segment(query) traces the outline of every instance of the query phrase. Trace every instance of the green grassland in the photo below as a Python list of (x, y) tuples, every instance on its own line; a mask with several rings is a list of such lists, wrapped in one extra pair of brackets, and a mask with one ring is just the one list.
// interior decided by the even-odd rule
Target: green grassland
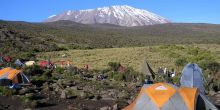
[(29, 52), (43, 52), (64, 50), (81, 49), (111, 48), (134, 47), (139, 47), (155, 45), (168, 44), (194, 44), (192, 43), (201, 44), (220, 44), (220, 25), (213, 24), (179, 23), (174, 23), (157, 25), (137, 27), (123, 27), (106, 24), (97, 24), (89, 25), (79, 24), (74, 22), (68, 21), (60, 21), (49, 23), (30, 23), (26, 22), (4, 21), (0, 21), (0, 49), (2, 54), (9, 54), (14, 55), (14, 53)]
[[(111, 62), (119, 62), (125, 66), (126, 67), (132, 67), (137, 71), (139, 71), (140, 67), (144, 60), (147, 60), (148, 62), (154, 70), (155, 71), (160, 67), (167, 67), (168, 69), (172, 69), (172, 68), (180, 70), (182, 69), (182, 65), (177, 65), (176, 62), (181, 59), (187, 60), (185, 62), (185, 63), (189, 62), (201, 64), (201, 65), (206, 62), (213, 61), (220, 62), (220, 45), (214, 44), (193, 44), (189, 45), (169, 45), (151, 46), (139, 47), (119, 48), (101, 49), (79, 50), (60, 51), (41, 53), (39, 59), (38, 57), (39, 60), (51, 58), (52, 61), (69, 60), (71, 60), (73, 64), (74, 65), (80, 68), (82, 68), (84, 64), (88, 64), (90, 65), (90, 69), (99, 69), (99, 70), (103, 69), (108, 68), (108, 63)], [(62, 56), (63, 54), (67, 55), (63, 58)]]

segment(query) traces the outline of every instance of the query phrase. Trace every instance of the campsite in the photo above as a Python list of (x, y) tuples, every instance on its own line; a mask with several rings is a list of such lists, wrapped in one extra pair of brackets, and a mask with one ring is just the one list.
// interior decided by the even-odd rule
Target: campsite
[(180, 1), (172, 0), (167, 1), (161, 0), (95, 0), (28, 0), (18, 1), (2, 0), (0, 10), (0, 110), (220, 110), (220, 22), (219, 7), (220, 1), (216, 1), (184, 0)]
[[(13, 109), (15, 107), (21, 109), (27, 108), (48, 109), (91, 109), (112, 109), (116, 110), (119, 109), (132, 110), (130, 109), (124, 108), (133, 102), (142, 92), (145, 87), (142, 85), (146, 82), (145, 75), (150, 76), (149, 79), (160, 84), (159, 82), (164, 82), (163, 86), (167, 88), (166, 83), (175, 84), (171, 86), (178, 91), (177, 86), (181, 83), (180, 74), (185, 71), (183, 67), (188, 63), (192, 61), (199, 64), (199, 66), (204, 65), (201, 77), (204, 77), (207, 82), (200, 81), (201, 86), (202, 90), (191, 90), (194, 91), (201, 91), (202, 96), (206, 101), (202, 102), (204, 103), (208, 101), (208, 106), (219, 106), (220, 102), (218, 102), (220, 88), (218, 88), (218, 77), (213, 84), (207, 76), (214, 74), (215, 70), (209, 69), (210, 65), (214, 66), (211, 68), (219, 68), (213, 61), (219, 62), (219, 50), (216, 50), (220, 45), (213, 45), (208, 47), (210, 51), (205, 50), (207, 49), (206, 43), (201, 45), (193, 45), (189, 46), (179, 45), (170, 45), (152, 46), (132, 48), (121, 48), (89, 50), (82, 50), (47, 52), (38, 53), (31, 61), (18, 60), (17, 58), (11, 58), (11, 63), (2, 63), (2, 67), (10, 65), (12, 68), (3, 68), (0, 72), (0, 78), (4, 76), (3, 73), (10, 73), (9, 76), (12, 76), (10, 71), (19, 72), (29, 79), (25, 81), (21, 80), (19, 85), (25, 85), (23, 86), (9, 86), (12, 88), (19, 88), (17, 89), (11, 89), (7, 87), (1, 87), (2, 98), (6, 100), (6, 103), (1, 101), (3, 108)], [(175, 69), (175, 75), (170, 78), (163, 74), (166, 67), (166, 71), (172, 73), (172, 69)], [(177, 53), (184, 56), (187, 61), (179, 62), (181, 56), (175, 57)], [(198, 55), (192, 55), (191, 51), (193, 51), (198, 50)], [(14, 79), (18, 82), (19, 77), (15, 77), (12, 81), (12, 83)], [(203, 54), (210, 57), (208, 60), (205, 56), (203, 59)], [(172, 51), (172, 55), (167, 53), (168, 50)], [(127, 52), (135, 52), (128, 56)], [(209, 60), (207, 64), (202, 61)], [(17, 100), (21, 104), (15, 104)], [(142, 52), (143, 58), (139, 57)], [(160, 67), (162, 67), (162, 71), (160, 71)], [(107, 58), (101, 56), (108, 56)], [(156, 62), (162, 62), (159, 64)], [(196, 98), (198, 96), (194, 94)], [(97, 106), (93, 106), (94, 103)]]

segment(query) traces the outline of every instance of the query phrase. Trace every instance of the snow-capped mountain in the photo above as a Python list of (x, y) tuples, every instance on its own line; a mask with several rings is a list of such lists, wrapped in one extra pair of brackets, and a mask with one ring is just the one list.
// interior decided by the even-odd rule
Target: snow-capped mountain
[(124, 26), (129, 26), (127, 27), (136, 26), (151, 25), (158, 24), (169, 23), (169, 21), (164, 18), (157, 15), (153, 13), (146, 11), (147, 10), (138, 9), (125, 5), (121, 5), (123, 6), (115, 6), (99, 8), (95, 9), (81, 10), (69, 10), (64, 12), (57, 15), (53, 15), (48, 17), (44, 22), (52, 22), (62, 20), (68, 20), (73, 21), (78, 23), (89, 24), (104, 24), (104, 23), (117, 25)]

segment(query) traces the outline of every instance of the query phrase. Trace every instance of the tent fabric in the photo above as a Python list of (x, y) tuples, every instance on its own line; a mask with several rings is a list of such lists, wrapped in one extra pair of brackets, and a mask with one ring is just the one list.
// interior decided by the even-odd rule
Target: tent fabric
[(141, 66), (141, 73), (145, 75), (150, 76), (153, 80), (155, 78), (155, 74), (148, 63), (146, 62), (148, 61), (144, 61), (142, 65)]
[(11, 70), (13, 68), (6, 67), (8, 68), (4, 68), (0, 70), (0, 77), (4, 74)]
[(35, 64), (35, 61), (28, 61), (24, 63), (26, 64), (24, 65), (28, 66), (31, 66)]
[[(149, 89), (146, 89), (146, 92), (147, 94), (157, 107), (160, 108), (164, 105), (165, 101), (166, 103), (168, 99), (169, 101), (169, 98), (177, 91), (171, 87), (167, 85), (162, 83), (158, 83), (158, 84), (153, 85), (147, 88)], [(168, 92), (163, 92), (166, 91)]]
[[(204, 101), (205, 105), (205, 110), (219, 110), (206, 98), (208, 97), (206, 97), (202, 94), (200, 94), (201, 100)], [(199, 106), (201, 106), (200, 104)], [(201, 109), (200, 108), (200, 110), (201, 110)]]
[(28, 77), (24, 75), (21, 70), (19, 70), (7, 67), (8, 68), (4, 68), (0, 70), (0, 80), (7, 79), (12, 81), (12, 83), (17, 84), (21, 84), (19, 83), (26, 84), (30, 82), (28, 78), (26, 78)]
[(194, 87), (198, 88), (201, 93), (204, 94), (205, 89), (203, 85), (203, 82), (202, 71), (197, 64), (192, 64), (190, 63), (186, 65), (182, 71), (180, 81), (181, 86), (186, 87)]
[(179, 88), (179, 93), (182, 98), (186, 104), (187, 107), (191, 110), (195, 109), (194, 108), (194, 104), (195, 98), (194, 96), (196, 96), (197, 91), (198, 90), (189, 88), (183, 87), (181, 88)]
[(24, 64), (18, 59), (17, 59), (14, 64), (18, 66), (23, 66)]
[[(129, 105), (122, 110), (202, 110), (198, 107), (201, 106), (203, 105), (201, 105), (198, 106), (196, 105), (203, 101), (204, 110), (217, 110), (217, 108), (210, 102), (199, 92), (197, 88), (181, 87), (177, 87), (174, 85), (166, 83), (158, 83), (154, 84), (150, 84), (146, 85), (146, 83), (142, 88), (136, 99)], [(197, 97), (201, 97), (200, 101), (198, 101), (199, 98)]]

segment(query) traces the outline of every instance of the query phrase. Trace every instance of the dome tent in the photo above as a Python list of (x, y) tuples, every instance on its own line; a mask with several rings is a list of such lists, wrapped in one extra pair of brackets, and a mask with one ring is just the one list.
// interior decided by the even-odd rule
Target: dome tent
[[(0, 70), (0, 81), (1, 85), (6, 85), (12, 88), (24, 85), (29, 85), (30, 83), (30, 82), (26, 75), (21, 72), (23, 71), (15, 69), (8, 67), (6, 68), (4, 68)], [(6, 81), (7, 83), (4, 82)]]
[(186, 65), (182, 71), (181, 74), (180, 82), (181, 86), (188, 87), (194, 87), (198, 88), (201, 93), (204, 94), (205, 89), (203, 85), (203, 80), (202, 71), (200, 67), (196, 64), (192, 64), (190, 63)]
[(218, 110), (213, 104), (206, 99), (207, 98), (200, 93), (199, 93), (197, 88), (181, 87), (179, 88), (171, 84), (165, 83), (158, 83), (154, 84), (145, 84), (142, 88), (137, 98), (129, 105), (122, 110)]

